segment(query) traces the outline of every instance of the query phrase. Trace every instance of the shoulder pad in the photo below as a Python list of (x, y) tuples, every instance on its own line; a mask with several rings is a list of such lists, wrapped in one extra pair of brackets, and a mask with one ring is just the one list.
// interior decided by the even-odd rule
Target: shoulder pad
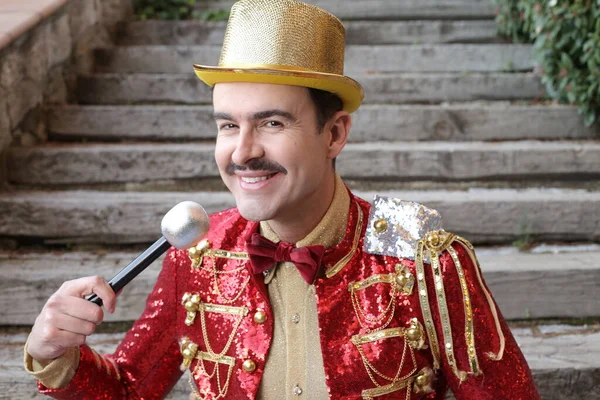
[(442, 230), (442, 219), (440, 213), (419, 203), (381, 196), (375, 196), (371, 210), (364, 242), (364, 251), (368, 253), (391, 256), (415, 260), (415, 251), (417, 243), (426, 236), (429, 232)]

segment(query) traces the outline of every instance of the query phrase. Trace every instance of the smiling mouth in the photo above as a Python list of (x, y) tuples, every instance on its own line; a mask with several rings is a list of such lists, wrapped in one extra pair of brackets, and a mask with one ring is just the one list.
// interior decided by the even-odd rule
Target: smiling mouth
[(265, 181), (271, 178), (277, 174), (278, 173), (274, 173), (269, 175), (258, 177), (240, 177), (241, 180), (246, 183), (257, 183), (263, 181)]

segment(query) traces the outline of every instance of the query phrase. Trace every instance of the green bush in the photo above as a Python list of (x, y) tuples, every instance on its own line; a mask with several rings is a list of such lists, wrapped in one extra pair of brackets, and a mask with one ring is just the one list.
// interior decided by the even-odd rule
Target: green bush
[(229, 12), (224, 10), (217, 10), (201, 11), (195, 8), (197, 0), (134, 0), (134, 9), (137, 16), (143, 20), (151, 19), (170, 20), (178, 20), (195, 19), (209, 21), (216, 21), (227, 20), (229, 16)]
[(600, 0), (495, 0), (497, 7), (496, 20), (499, 34), (510, 38), (518, 42), (533, 43), (535, 60), (542, 80), (549, 95), (558, 102), (576, 105), (584, 118), (585, 123), (588, 127), (594, 123), (600, 110)]

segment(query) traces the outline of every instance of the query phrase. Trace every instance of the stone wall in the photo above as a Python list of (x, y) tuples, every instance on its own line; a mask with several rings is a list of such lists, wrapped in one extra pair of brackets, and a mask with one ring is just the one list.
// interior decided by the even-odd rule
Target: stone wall
[[(0, 45), (0, 155), (10, 144), (27, 146), (46, 141), (43, 113), (43, 105), (54, 103), (65, 103), (72, 99), (75, 87), (77, 75), (90, 73), (93, 67), (93, 49), (101, 47), (108, 47), (112, 45), (117, 23), (129, 17), (132, 12), (131, 0), (68, 0), (49, 15), (4, 46)], [(0, 182), (4, 182), (2, 171), (0, 171)], [(15, 8), (19, 7), (19, 2), (15, 0)]]

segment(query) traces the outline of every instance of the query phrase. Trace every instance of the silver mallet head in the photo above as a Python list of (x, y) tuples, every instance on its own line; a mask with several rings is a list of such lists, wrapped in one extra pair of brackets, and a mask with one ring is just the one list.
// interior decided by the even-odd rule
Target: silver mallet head
[(191, 201), (183, 201), (172, 208), (163, 218), (161, 224), (161, 228), (162, 234), (171, 245), (179, 249), (187, 249), (195, 245), (205, 236), (209, 229), (209, 218), (203, 207), (196, 203)]

